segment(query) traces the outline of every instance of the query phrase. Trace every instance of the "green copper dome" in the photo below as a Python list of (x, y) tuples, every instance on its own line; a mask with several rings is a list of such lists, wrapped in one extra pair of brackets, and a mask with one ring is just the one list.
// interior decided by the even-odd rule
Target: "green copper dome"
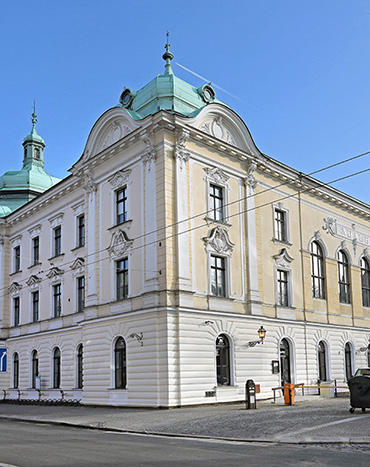
[(163, 58), (166, 62), (164, 74), (159, 75), (138, 91), (133, 91), (128, 88), (123, 89), (120, 99), (120, 105), (126, 109), (134, 119), (140, 120), (161, 110), (166, 110), (173, 113), (188, 117), (192, 117), (199, 113), (201, 109), (210, 103), (215, 102), (224, 104), (216, 99), (216, 94), (211, 85), (207, 84), (199, 88), (197, 88), (177, 77), (173, 73), (171, 62), (173, 55), (170, 51), (170, 44), (165, 45), (166, 51), (163, 55)]
[(47, 173), (44, 168), (44, 158), (43, 154), (45, 146), (43, 138), (37, 134), (36, 127), (37, 118), (35, 112), (32, 115), (32, 128), (31, 133), (24, 138), (23, 143), (24, 151), (23, 166), (21, 170), (15, 171), (6, 171), (0, 178), (0, 217), (4, 217), (34, 198), (61, 180), (52, 176)]

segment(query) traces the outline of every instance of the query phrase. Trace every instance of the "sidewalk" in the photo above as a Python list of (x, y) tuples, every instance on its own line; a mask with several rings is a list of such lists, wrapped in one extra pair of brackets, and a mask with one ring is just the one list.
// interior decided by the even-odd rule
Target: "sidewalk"
[(325, 399), (316, 396), (296, 396), (296, 406), (284, 406), (280, 397), (275, 405), (270, 401), (258, 401), (258, 410), (246, 410), (244, 404), (202, 406), (167, 410), (94, 407), (40, 406), (31, 406), (7, 404), (0, 404), (0, 419), (11, 419), (32, 422), (47, 423), (105, 430), (158, 435), (196, 437), (243, 441), (285, 443), (351, 443), (370, 444), (370, 409), (363, 415), (359, 409), (353, 414), (349, 414), (349, 398)]

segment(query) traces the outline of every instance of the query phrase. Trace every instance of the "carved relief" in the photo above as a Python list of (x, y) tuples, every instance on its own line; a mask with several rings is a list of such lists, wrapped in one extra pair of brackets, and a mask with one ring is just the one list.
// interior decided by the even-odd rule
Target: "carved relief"
[(325, 224), (322, 228), (335, 237), (337, 229), (336, 222), (336, 220), (335, 219), (331, 217), (328, 217), (323, 219), (325, 223)]
[(218, 139), (222, 140), (232, 145), (236, 146), (234, 139), (231, 134), (226, 128), (224, 124), (221, 116), (217, 116), (211, 121), (207, 121), (202, 124), (199, 129), (213, 136)]
[(235, 244), (230, 241), (227, 231), (221, 227), (217, 226), (210, 231), (207, 237), (202, 237), (205, 244), (206, 250), (207, 251), (210, 249), (218, 253), (231, 254), (233, 247)]
[(189, 132), (184, 130), (182, 130), (178, 136), (178, 140), (175, 146), (175, 149), (174, 154), (175, 158), (179, 160), (180, 164), (180, 169), (182, 170), (184, 166), (187, 162), (189, 160), (190, 154), (190, 153), (186, 151), (186, 140), (187, 140), (189, 136)]
[(97, 188), (97, 186), (93, 178), (93, 176), (92, 171), (87, 169), (84, 173), (85, 181), (85, 183), (84, 188), (87, 193), (91, 194), (96, 192)]
[(109, 254), (112, 259), (120, 257), (129, 250), (132, 246), (134, 241), (129, 239), (126, 234), (123, 230), (119, 229), (112, 236), (111, 240), (110, 245), (107, 250), (108, 250)]
[(125, 171), (120, 171), (115, 174), (109, 181), (111, 185), (114, 189), (116, 189), (125, 185), (132, 182), (131, 181), (130, 175), (131, 177), (131, 170), (127, 170)]

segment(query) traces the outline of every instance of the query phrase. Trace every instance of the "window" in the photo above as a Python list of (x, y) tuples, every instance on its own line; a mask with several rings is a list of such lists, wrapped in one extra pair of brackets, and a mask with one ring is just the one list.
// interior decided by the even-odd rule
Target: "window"
[(82, 389), (83, 387), (83, 344), (78, 345), (77, 354), (77, 388)]
[(116, 270), (117, 292), (117, 300), (125, 299), (128, 295), (128, 259), (126, 258), (116, 262)]
[(345, 345), (345, 374), (347, 382), (350, 378), (351, 378), (353, 374), (352, 361), (352, 351), (351, 346), (349, 342), (348, 341)]
[(278, 268), (277, 273), (277, 304), (281, 306), (289, 306), (289, 300), (288, 279), (288, 271), (280, 270)]
[(61, 316), (62, 301), (61, 296), (61, 284), (57, 284), (53, 286), (53, 317), (56, 318)]
[(339, 295), (339, 301), (342, 303), (350, 303), (350, 293), (349, 270), (349, 266), (347, 256), (343, 250), (339, 250), (338, 255), (338, 273)]
[(281, 209), (275, 208), (274, 211), (274, 221), (275, 235), (275, 239), (282, 242), (286, 242), (288, 241), (287, 234), (287, 212)]
[(32, 239), (32, 265), (37, 265), (39, 262), (39, 237), (37, 236)]
[(114, 350), (114, 356), (115, 362), (114, 360), (115, 376), (115, 388), (120, 389), (126, 389), (126, 347), (125, 340), (121, 337), (119, 337), (116, 342)]
[(368, 260), (364, 258), (362, 258), (360, 263), (361, 267), (361, 276), (362, 294), (362, 298), (363, 306), (366, 307), (370, 307), (370, 268)]
[(77, 219), (77, 247), (81, 247), (85, 245), (85, 220), (84, 215), (80, 215)]
[(40, 159), (40, 150), (39, 148), (35, 148), (34, 151), (34, 158), (38, 160)]
[(211, 295), (222, 297), (226, 297), (226, 285), (225, 262), (225, 258), (213, 255), (210, 256), (211, 268)]
[(209, 189), (210, 203), (209, 208), (209, 212), (208, 214), (211, 219), (221, 222), (225, 220), (224, 209), (224, 191), (222, 187), (210, 183)]
[(84, 276), (82, 276), (77, 278), (77, 312), (81, 312), (84, 310), (85, 302), (85, 280)]
[(53, 256), (57, 256), (61, 255), (61, 226), (59, 226), (54, 229), (54, 236), (53, 240), (54, 242), (54, 247)]
[(312, 288), (312, 294), (314, 298), (325, 299), (325, 284), (324, 267), (323, 254), (321, 246), (315, 240), (311, 244), (311, 266)]
[(21, 261), (20, 250), (20, 246), (16, 246), (13, 250), (14, 258), (14, 272), (19, 272), (21, 268)]
[(119, 224), (126, 222), (127, 218), (127, 188), (125, 187), (116, 192), (116, 223)]
[(20, 320), (20, 297), (14, 297), (13, 299), (13, 303), (14, 321), (14, 326), (19, 326)]
[(32, 359), (31, 378), (31, 386), (32, 388), (36, 388), (36, 379), (39, 375), (39, 361), (38, 354), (36, 350), (35, 349), (32, 353)]
[(18, 353), (14, 353), (13, 358), (13, 387), (14, 389), (18, 389), (19, 385), (19, 358)]
[(53, 388), (60, 388), (61, 380), (61, 353), (59, 349), (60, 348), (55, 348), (53, 355)]
[(324, 342), (320, 340), (318, 347), (318, 358), (319, 380), (322, 381), (326, 381), (328, 380), (327, 373), (327, 365), (326, 350), (326, 346)]
[(217, 385), (220, 386), (231, 385), (230, 376), (230, 345), (229, 340), (227, 336), (222, 334), (217, 337), (216, 344), (216, 357), (217, 379)]
[(31, 294), (32, 302), (32, 320), (33, 322), (37, 322), (39, 319), (39, 291), (36, 291)]

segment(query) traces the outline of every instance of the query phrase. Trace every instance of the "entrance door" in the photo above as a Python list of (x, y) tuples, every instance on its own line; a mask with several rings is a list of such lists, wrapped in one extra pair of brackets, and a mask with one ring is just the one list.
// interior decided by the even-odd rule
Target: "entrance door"
[(324, 342), (320, 341), (319, 343), (318, 350), (318, 355), (319, 375), (319, 380), (322, 381), (327, 381), (326, 359), (326, 348)]
[(281, 378), (281, 384), (283, 387), (284, 383), (291, 383), (291, 379), (290, 358), (290, 348), (289, 343), (286, 339), (282, 339), (281, 343), (280, 344), (280, 356)]

